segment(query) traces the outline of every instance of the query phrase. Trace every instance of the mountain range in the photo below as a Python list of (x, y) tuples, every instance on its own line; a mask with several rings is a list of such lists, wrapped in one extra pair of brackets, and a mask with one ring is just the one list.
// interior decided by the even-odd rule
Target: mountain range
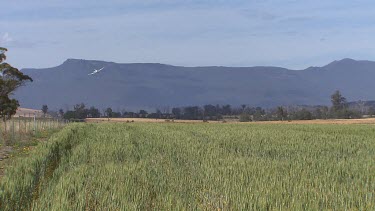
[[(26, 68), (21, 70), (33, 78), (35, 82), (29, 83), (17, 90), (14, 97), (18, 99), (22, 107), (41, 109), (43, 104), (47, 104), (50, 109), (69, 108), (78, 103), (83, 103), (101, 108), (111, 107), (116, 110), (125, 109), (133, 110), (140, 109), (152, 109), (165, 107), (212, 104), (222, 104), (259, 106), (268, 107), (280, 105), (326, 105), (330, 103), (330, 96), (335, 90), (339, 90), (350, 101), (375, 99), (375, 62), (346, 59), (335, 61), (323, 67), (312, 67), (302, 70), (291, 70), (286, 68), (261, 66), (253, 67), (224, 67), (220, 66), (192, 67), (175, 66), (155, 63), (131, 63), (123, 64), (111, 62), (76, 59), (68, 59), (62, 64), (53, 68), (35, 69)], [(103, 69), (92, 74), (96, 70)]]

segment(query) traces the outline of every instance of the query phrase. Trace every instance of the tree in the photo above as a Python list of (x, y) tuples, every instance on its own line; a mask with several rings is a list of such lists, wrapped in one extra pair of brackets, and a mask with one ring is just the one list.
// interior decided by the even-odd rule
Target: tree
[(113, 116), (113, 112), (112, 108), (107, 108), (105, 111), (106, 116), (109, 118), (111, 118)]
[(88, 110), (85, 108), (85, 104), (83, 103), (79, 104), (76, 104), (74, 107), (75, 118), (78, 119), (84, 119), (86, 118), (88, 114)]
[(329, 110), (328, 106), (324, 106), (321, 108), (322, 114), (322, 119), (327, 119), (329, 116)]
[(221, 106), (218, 104), (217, 103), (215, 110), (216, 114), (214, 115), (219, 116), (221, 116), (222, 112), (223, 111)]
[(359, 118), (361, 117), (360, 113), (352, 110), (348, 109), (346, 98), (341, 95), (340, 91), (336, 90), (331, 96), (332, 107), (331, 108), (331, 117), (338, 118), (342, 118), (346, 119), (351, 118)]
[(276, 110), (277, 117), (278, 119), (283, 121), (287, 118), (287, 114), (288, 115), (286, 110), (281, 106), (277, 107), (277, 112)]
[(4, 121), (11, 118), (11, 116), (15, 114), (17, 109), (19, 106), (19, 102), (15, 99), (10, 99), (10, 95), (12, 95), (15, 90), (21, 86), (27, 81), (32, 81), (31, 77), (25, 75), (20, 71), (16, 68), (12, 67), (10, 64), (3, 62), (6, 58), (5, 53), (8, 49), (0, 47), (0, 117)]
[(76, 113), (77, 112), (68, 110), (64, 115), (64, 119), (70, 119), (68, 120), (72, 119), (76, 119)]
[(156, 118), (162, 118), (162, 113), (160, 109), (156, 109)]
[(253, 117), (254, 122), (255, 121), (258, 121), (263, 120), (263, 116), (265, 115), (265, 110), (260, 107), (256, 107), (255, 110)]
[(112, 112), (112, 118), (120, 118), (121, 116), (121, 112)]
[(336, 112), (342, 110), (346, 107), (346, 98), (342, 96), (339, 90), (336, 90), (331, 96), (332, 108), (333, 112)]
[(14, 99), (10, 99), (7, 97), (0, 96), (0, 115), (3, 121), (4, 121), (11, 118), (11, 116), (15, 114), (18, 107), (19, 107), (19, 103), (18, 101)]
[(64, 110), (63, 109), (59, 109), (59, 114), (60, 118), (63, 118), (64, 116)]
[(226, 105), (222, 107), (222, 111), (223, 115), (231, 115), (232, 111), (231, 107), (228, 103), (228, 105)]
[(375, 115), (375, 108), (371, 106), (368, 110), (368, 115), (372, 116)]
[(149, 113), (145, 110), (140, 110), (139, 113), (141, 115), (147, 115)]
[(142, 118), (145, 118), (147, 115), (149, 113), (145, 110), (140, 110), (139, 113)]
[(184, 108), (184, 119), (190, 119), (188, 120), (198, 119), (200, 111), (199, 113), (199, 109), (200, 110), (198, 106), (189, 106)]
[(101, 114), (100, 113), (99, 109), (98, 109), (93, 106), (92, 105), (88, 111), (87, 110), (87, 115), (92, 118), (99, 118)]
[(205, 116), (210, 116), (208, 117), (216, 116), (217, 114), (217, 107), (216, 107), (212, 105), (206, 105), (202, 108), (204, 108), (204, 112)]
[(174, 117), (175, 118), (180, 119), (181, 117), (181, 109), (176, 107), (177, 108), (172, 108), (172, 113)]
[(323, 113), (321, 108), (316, 108), (314, 112), (315, 118), (318, 119), (323, 119)]
[(48, 106), (47, 105), (43, 105), (42, 107), (42, 111), (44, 116), (45, 117), (48, 111)]
[(312, 120), (313, 118), (313, 116), (311, 112), (304, 108), (300, 110), (295, 112), (292, 116), (292, 119), (299, 120)]
[(243, 112), (245, 110), (246, 106), (247, 105), (243, 104), (241, 106)]

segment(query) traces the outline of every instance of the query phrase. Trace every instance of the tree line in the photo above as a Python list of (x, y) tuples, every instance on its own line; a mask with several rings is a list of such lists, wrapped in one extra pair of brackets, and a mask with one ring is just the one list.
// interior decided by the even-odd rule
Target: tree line
[[(273, 108), (252, 107), (245, 105), (234, 107), (228, 104), (226, 105), (213, 105), (209, 104), (202, 106), (191, 106), (156, 109), (155, 112), (149, 112), (145, 110), (139, 110), (138, 112), (124, 111), (115, 111), (111, 108), (107, 108), (101, 112), (99, 109), (93, 106), (89, 107), (82, 103), (74, 106), (72, 110), (63, 111), (61, 108), (55, 115), (67, 119), (74, 119), (97, 118), (101, 117), (110, 118), (142, 118), (165, 119), (203, 120), (212, 120), (235, 119), (242, 122), (257, 121), (271, 121), (280, 120), (282, 121), (297, 120), (330, 119), (341, 119), (360, 118), (364, 115), (375, 115), (375, 109), (371, 108), (366, 110), (366, 112), (355, 109), (349, 107), (345, 97), (343, 97), (340, 91), (335, 91), (331, 97), (332, 106), (280, 106)], [(45, 111), (46, 105), (44, 105), (42, 110)]]

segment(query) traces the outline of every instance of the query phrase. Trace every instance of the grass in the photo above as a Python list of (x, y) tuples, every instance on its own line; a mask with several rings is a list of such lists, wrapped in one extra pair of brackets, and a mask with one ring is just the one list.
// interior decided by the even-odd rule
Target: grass
[(4, 169), (7, 167), (12, 165), (12, 164), (17, 158), (29, 156), (30, 153), (34, 148), (36, 146), (42, 142), (44, 142), (53, 134), (59, 131), (59, 129), (49, 129), (51, 130), (39, 131), (32, 135), (29, 135), (27, 140), (16, 142), (10, 147), (5, 146), (5, 147), (0, 145), (0, 180), (3, 175)]
[(52, 135), (52, 134), (57, 133), (57, 132), (62, 129), (50, 129), (42, 131), (38, 131), (34, 134), (27, 137), (27, 140), (16, 142), (12, 145), (13, 150), (14, 148), (14, 152), (13, 156), (17, 156), (20, 151), (23, 151), (24, 154), (29, 154), (23, 149), (27, 148), (28, 149), (36, 146), (42, 142), (44, 142), (48, 140)]
[(76, 124), (70, 125), (50, 138), (48, 142), (40, 145), (25, 159), (20, 160), (6, 174), (0, 185), (0, 210), (6, 210), (158, 210), (327, 210), (370, 210), (375, 208), (375, 141), (375, 127), (371, 125), (316, 125), (196, 124), (104, 123), (102, 124)]

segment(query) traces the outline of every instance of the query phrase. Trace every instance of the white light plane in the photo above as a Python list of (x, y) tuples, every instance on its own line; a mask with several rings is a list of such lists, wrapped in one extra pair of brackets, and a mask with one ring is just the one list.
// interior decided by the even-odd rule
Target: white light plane
[(93, 69), (95, 70), (91, 73), (87, 75), (93, 75), (99, 72), (104, 69), (104, 67), (98, 70), (96, 69)]

